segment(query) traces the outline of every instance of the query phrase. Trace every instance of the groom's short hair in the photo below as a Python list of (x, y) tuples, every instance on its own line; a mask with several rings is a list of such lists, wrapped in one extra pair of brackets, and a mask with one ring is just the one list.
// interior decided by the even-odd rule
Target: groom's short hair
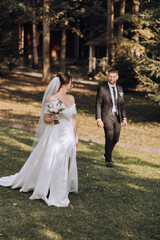
[(108, 71), (108, 75), (110, 73), (114, 73), (118, 74), (118, 70), (116, 69), (111, 69)]

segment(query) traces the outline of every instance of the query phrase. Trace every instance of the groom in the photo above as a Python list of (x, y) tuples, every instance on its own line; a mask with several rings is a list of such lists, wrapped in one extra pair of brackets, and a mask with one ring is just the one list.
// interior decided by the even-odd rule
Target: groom
[(108, 83), (106, 83), (102, 85), (98, 88), (96, 100), (96, 114), (97, 124), (100, 128), (104, 127), (105, 137), (105, 152), (104, 156), (106, 164), (106, 168), (107, 167), (113, 168), (112, 156), (112, 152), (114, 147), (118, 141), (119, 139), (121, 127), (121, 121), (123, 121), (123, 126), (125, 127), (127, 126), (127, 122), (125, 108), (124, 104), (123, 91), (122, 87), (116, 84), (117, 81), (119, 77), (118, 75), (118, 71), (115, 69), (113, 69), (108, 72)]

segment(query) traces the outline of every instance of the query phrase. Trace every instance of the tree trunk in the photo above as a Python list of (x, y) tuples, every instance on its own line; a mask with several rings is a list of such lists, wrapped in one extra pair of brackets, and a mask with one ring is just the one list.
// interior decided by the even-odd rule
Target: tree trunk
[[(138, 20), (140, 5), (140, 1), (138, 0), (133, 0), (133, 9), (134, 13), (137, 18), (137, 20)], [(139, 34), (137, 29), (135, 26), (135, 32), (134, 39), (138, 46), (139, 40)], [(137, 45), (137, 48), (135, 50), (135, 55), (138, 56), (139, 54), (139, 49)]]
[(143, 0), (140, 0), (140, 13), (144, 12), (143, 11)]
[(114, 14), (114, 0), (107, 0), (107, 41), (108, 57), (108, 63), (112, 65), (113, 65), (114, 61), (114, 44), (112, 43), (113, 37), (113, 30)]
[[(119, 24), (118, 35), (118, 36), (120, 40), (123, 36), (124, 29), (124, 25), (121, 21)], [(120, 16), (123, 16), (125, 13), (125, 0), (121, 0), (120, 11)]]
[(50, 7), (49, 0), (44, 0), (43, 3), (43, 72), (42, 83), (48, 83), (50, 80), (50, 31), (49, 14), (49, 9)]
[(140, 4), (139, 0), (133, 0), (134, 6), (134, 13), (136, 16), (137, 18), (139, 15), (139, 10)]
[(36, 12), (35, 8), (36, 4), (35, 0), (33, 0), (33, 13), (32, 11), (33, 17), (32, 25), (33, 37), (33, 68), (37, 68), (39, 64), (38, 56), (38, 52), (37, 48), (38, 42), (37, 27), (36, 20)]
[(66, 33), (66, 29), (64, 25), (62, 27), (61, 45), (61, 67), (60, 68), (62, 72), (65, 72), (65, 68), (66, 68), (65, 64), (66, 54), (66, 42), (67, 38)]

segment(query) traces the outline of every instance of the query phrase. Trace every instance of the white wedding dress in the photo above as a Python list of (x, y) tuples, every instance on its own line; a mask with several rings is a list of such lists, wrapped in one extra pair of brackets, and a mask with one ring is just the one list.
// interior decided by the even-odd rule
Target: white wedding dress
[[(64, 207), (68, 206), (69, 202), (68, 196), (69, 192), (78, 192), (78, 182), (77, 171), (76, 156), (75, 135), (72, 123), (72, 117), (76, 112), (76, 107), (74, 103), (69, 109), (62, 103), (64, 106), (64, 110), (59, 113), (59, 124), (46, 124), (45, 130), (43, 135), (35, 148), (25, 163), (22, 168), (17, 174), (5, 177), (0, 178), (0, 185), (5, 187), (20, 188), (20, 192), (27, 192), (33, 190), (33, 193), (30, 198), (31, 200), (36, 199), (43, 199), (49, 206), (52, 205), (59, 207)], [(70, 161), (70, 167), (69, 164), (69, 159)]]

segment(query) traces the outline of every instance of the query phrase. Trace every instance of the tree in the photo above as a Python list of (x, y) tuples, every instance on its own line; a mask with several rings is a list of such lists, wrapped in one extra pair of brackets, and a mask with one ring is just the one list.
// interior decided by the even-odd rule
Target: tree
[(37, 25), (36, 14), (36, 2), (37, 4), (36, 0), (32, 0), (33, 9), (32, 10), (32, 14), (33, 18), (32, 23), (33, 39), (33, 67), (36, 68), (38, 67), (39, 63), (38, 56), (38, 52), (37, 48), (38, 42)]
[[(120, 40), (123, 36), (124, 29), (124, 25), (123, 21), (119, 21), (118, 32), (118, 37)], [(125, 0), (121, 0), (120, 5), (120, 17), (124, 16), (125, 12)]]
[(113, 26), (114, 20), (114, 0), (107, 0), (107, 17), (108, 15), (107, 20), (107, 43), (108, 57), (108, 61), (110, 65), (111, 63), (111, 66), (114, 62), (114, 49), (113, 38), (113, 34), (114, 24)]
[(139, 68), (138, 72), (136, 67), (135, 72), (136, 70), (138, 80), (145, 86), (147, 87), (148, 96), (153, 100), (159, 104), (160, 107), (160, 85), (159, 81), (160, 77), (160, 61), (158, 61), (151, 59), (146, 56), (144, 56), (139, 62)]
[[(135, 22), (137, 22), (137, 24), (135, 24), (134, 33), (134, 37), (133, 38), (137, 44), (138, 46), (139, 39), (138, 28), (137, 30), (138, 26), (138, 20), (139, 14), (140, 4), (139, 0), (133, 0), (133, 14), (135, 14)], [(138, 47), (136, 50), (135, 48), (135, 55), (136, 53), (136, 56), (139, 51)]]
[(60, 29), (61, 31), (61, 44), (60, 63), (61, 71), (65, 71), (66, 50), (67, 36), (67, 31), (69, 31), (76, 35), (80, 37), (82, 37), (82, 35), (79, 29), (78, 30), (77, 22), (80, 16), (81, 16), (82, 10), (83, 9), (81, 1), (77, 0), (78, 1), (72, 0), (68, 1), (68, 0), (56, 0), (51, 3), (52, 5), (51, 9), (52, 20), (51, 29)]
[(50, 6), (50, 1), (48, 0), (44, 0), (43, 3), (43, 70), (42, 83), (44, 84), (50, 81), (50, 18), (49, 14)]
[(65, 72), (65, 66), (66, 52), (66, 42), (67, 38), (66, 33), (66, 28), (65, 23), (63, 23), (61, 24), (62, 28), (61, 26), (62, 31), (61, 44), (61, 64), (60, 68), (62, 72)]
[(160, 23), (160, 11), (159, 4), (157, 7), (152, 1), (152, 4), (143, 11), (140, 17), (141, 27), (139, 30), (139, 36), (141, 40), (139, 44), (143, 45), (145, 49), (144, 53), (142, 54), (141, 55), (137, 63), (137, 68), (136, 66), (135, 71), (137, 75), (137, 79), (141, 82), (147, 87), (148, 95), (151, 98), (156, 101), (160, 106), (160, 31), (159, 27)]
[(25, 1), (15, 0), (16, 1), (6, 0), (2, 0), (0, 3), (0, 13), (1, 11), (0, 18), (0, 60), (1, 66), (7, 66), (12, 67), (12, 66), (15, 62), (16, 58), (18, 57), (19, 51), (19, 40), (18, 35), (19, 19), (24, 20), (24, 16), (26, 11), (27, 11), (27, 6)]

